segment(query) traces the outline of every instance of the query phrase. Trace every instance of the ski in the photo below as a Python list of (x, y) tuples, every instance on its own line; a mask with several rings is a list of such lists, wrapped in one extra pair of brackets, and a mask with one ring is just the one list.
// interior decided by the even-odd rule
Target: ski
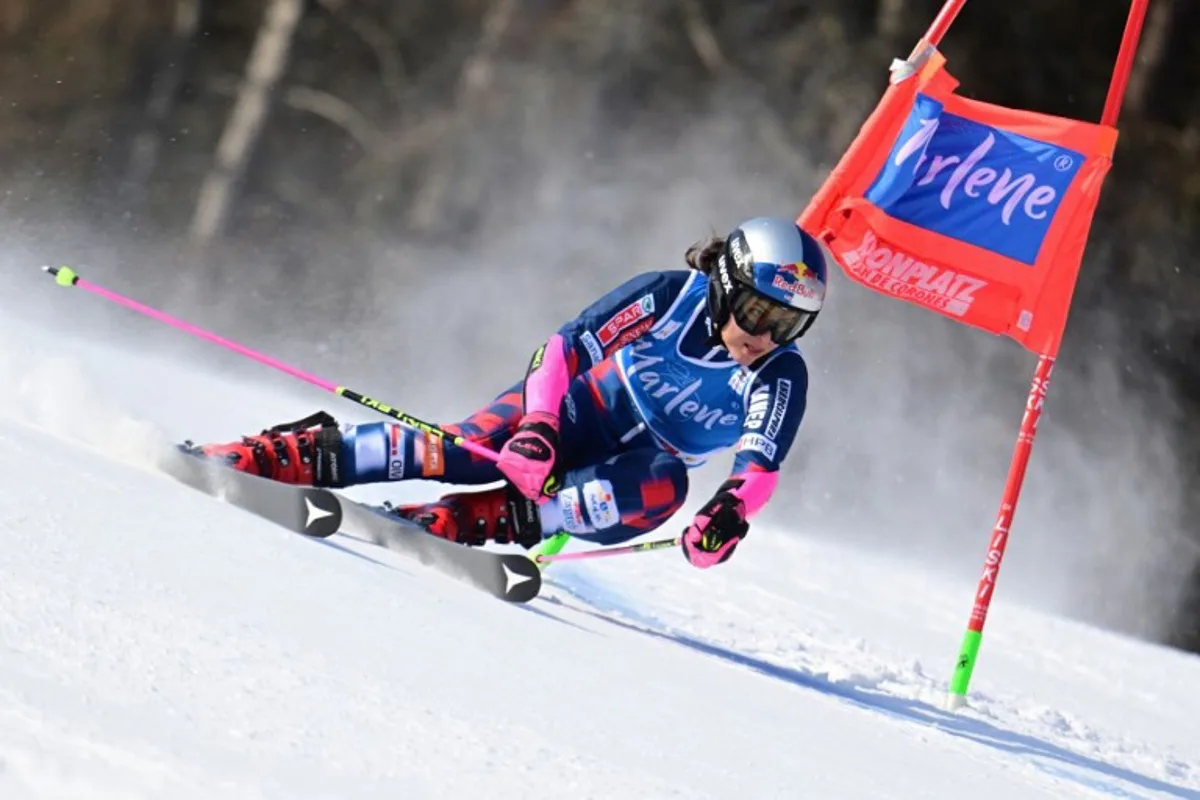
[(507, 602), (526, 603), (538, 596), (542, 584), (540, 567), (527, 555), (472, 548), (436, 537), (420, 527), (389, 512), (386, 508), (360, 503), (327, 489), (295, 486), (265, 479), (229, 468), (219, 461), (207, 458), (185, 442), (160, 463), (160, 468), (168, 475), (184, 484), (271, 521), (299, 534), (316, 538), (325, 538), (340, 532), (416, 559), (420, 562)]
[(524, 603), (531, 601), (539, 594), (542, 584), (541, 569), (529, 556), (518, 553), (503, 553), (455, 543), (432, 535), (416, 524), (399, 517), (384, 507), (369, 505), (340, 496), (343, 513), (343, 532), (360, 535), (373, 544), (413, 557), (422, 563), (507, 602)]
[(166, 455), (158, 464), (165, 474), (190, 487), (300, 534), (316, 538), (326, 538), (341, 529), (343, 518), (342, 503), (335, 493), (327, 489), (294, 486), (273, 481), (231, 469), (218, 461), (209, 459), (194, 449), (190, 443), (185, 443)]

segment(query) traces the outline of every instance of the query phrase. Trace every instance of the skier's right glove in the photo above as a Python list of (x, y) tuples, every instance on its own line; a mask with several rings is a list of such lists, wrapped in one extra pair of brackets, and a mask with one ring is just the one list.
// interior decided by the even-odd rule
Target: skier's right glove
[(696, 515), (692, 523), (683, 534), (681, 545), (686, 559), (697, 568), (706, 569), (726, 561), (748, 532), (749, 524), (746, 519), (745, 502), (731, 491), (741, 485), (742, 481), (731, 479), (722, 484), (715, 495)]
[(523, 417), (515, 434), (501, 449), (497, 466), (513, 486), (523, 495), (532, 500), (555, 494), (558, 489), (554, 471), (559, 443), (559, 420), (557, 416), (544, 412), (533, 412)]

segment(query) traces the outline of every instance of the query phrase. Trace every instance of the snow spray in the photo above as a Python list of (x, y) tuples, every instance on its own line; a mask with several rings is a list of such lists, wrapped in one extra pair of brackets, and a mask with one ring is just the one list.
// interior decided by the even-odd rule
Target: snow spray
[(406, 426), (446, 440), (476, 455), (496, 461), (499, 454), (489, 448), (448, 432), (439, 427), (418, 419), (400, 410), (348, 388), (333, 383), (215, 334), (117, 293), (83, 280), (71, 267), (46, 267), (42, 269), (54, 276), (60, 286), (78, 288), (227, 349), (389, 417)]

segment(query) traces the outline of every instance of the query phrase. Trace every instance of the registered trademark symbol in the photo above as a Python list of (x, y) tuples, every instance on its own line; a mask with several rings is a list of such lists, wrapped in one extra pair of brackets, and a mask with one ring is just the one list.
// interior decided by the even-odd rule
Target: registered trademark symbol
[(1070, 169), (1073, 165), (1073, 159), (1067, 155), (1059, 155), (1054, 162), (1054, 166), (1059, 172), (1064, 172)]

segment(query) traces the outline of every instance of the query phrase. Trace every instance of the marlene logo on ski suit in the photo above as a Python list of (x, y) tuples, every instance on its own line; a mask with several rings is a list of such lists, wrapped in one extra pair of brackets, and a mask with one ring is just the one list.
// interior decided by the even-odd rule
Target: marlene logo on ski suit
[(919, 94), (900, 134), (865, 197), (893, 217), (1032, 266), (1064, 194), (1085, 158), (1079, 153), (943, 111), (943, 104), (929, 96)]
[[(662, 408), (668, 416), (674, 415), (693, 422), (711, 431), (717, 425), (724, 427), (741, 426), (743, 418), (741, 414), (729, 412), (719, 406), (711, 408), (707, 405), (690, 398), (702, 388), (703, 379), (685, 370), (680, 370), (677, 365), (666, 365), (663, 357), (642, 352), (646, 348), (635, 345), (630, 349), (631, 363), (627, 371), (628, 378), (637, 380), (650, 397), (657, 399), (673, 396)], [(674, 375), (666, 376), (650, 367), (661, 366), (674, 366)], [(681, 379), (679, 383), (672, 382), (671, 378)], [(684, 380), (688, 381), (686, 385), (680, 385)]]

